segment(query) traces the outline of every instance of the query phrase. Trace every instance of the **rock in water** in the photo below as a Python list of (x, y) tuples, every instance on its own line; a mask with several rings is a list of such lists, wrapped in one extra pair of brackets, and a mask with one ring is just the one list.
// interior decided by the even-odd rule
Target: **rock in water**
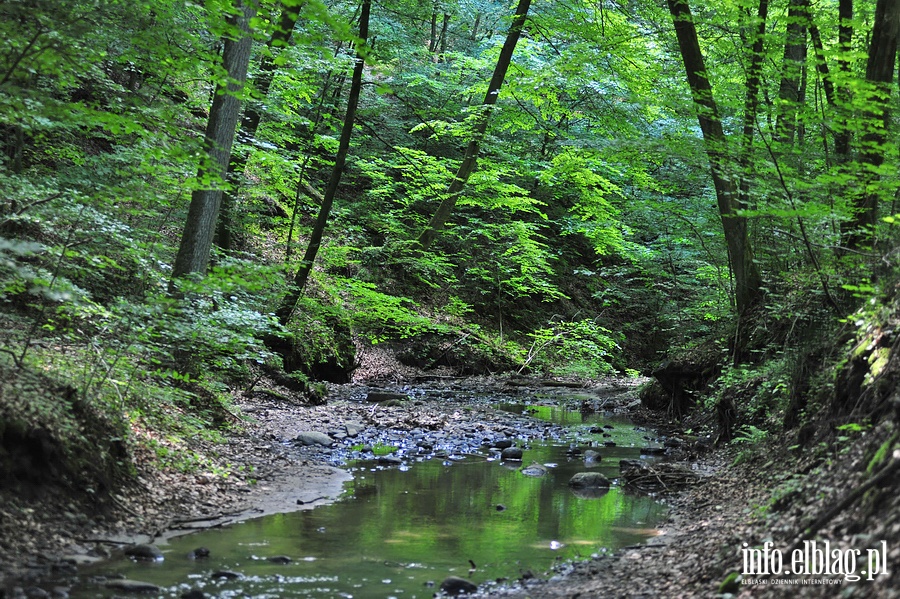
[(268, 561), (273, 563), (280, 564), (288, 564), (292, 562), (292, 560), (289, 556), (281, 555), (273, 556), (268, 558)]
[(540, 477), (545, 475), (548, 473), (548, 469), (544, 466), (534, 461), (532, 464), (526, 467), (521, 470), (522, 474), (533, 477)]
[(125, 549), (125, 555), (137, 560), (143, 560), (154, 561), (163, 560), (163, 554), (155, 545), (147, 544), (140, 544), (129, 547)]
[(198, 547), (190, 552), (187, 557), (190, 559), (201, 559), (208, 558), (210, 554), (210, 550), (205, 547)]
[(583, 455), (583, 458), (586, 464), (593, 463), (601, 461), (601, 454), (594, 450), (586, 450)]
[(569, 486), (576, 488), (609, 488), (611, 484), (608, 478), (599, 472), (581, 472), (574, 475), (569, 482)]
[(523, 456), (523, 449), (516, 447), (511, 447), (504, 449), (501, 453), (501, 460), (521, 460)]
[(157, 593), (160, 591), (160, 587), (150, 583), (126, 579), (116, 579), (107, 581), (105, 585), (107, 589), (113, 589), (118, 591), (134, 593)]
[(452, 576), (445, 579), (440, 586), (441, 591), (448, 595), (453, 596), (464, 594), (469, 594), (473, 593), (477, 590), (477, 586), (470, 581), (459, 577)]
[(295, 439), (296, 442), (305, 446), (319, 445), (327, 447), (331, 447), (334, 443), (333, 439), (326, 434), (314, 431), (300, 431)]
[(383, 389), (371, 389), (367, 394), (366, 401), (374, 403), (378, 403), (392, 400), (403, 401), (409, 399), (405, 393), (398, 393)]

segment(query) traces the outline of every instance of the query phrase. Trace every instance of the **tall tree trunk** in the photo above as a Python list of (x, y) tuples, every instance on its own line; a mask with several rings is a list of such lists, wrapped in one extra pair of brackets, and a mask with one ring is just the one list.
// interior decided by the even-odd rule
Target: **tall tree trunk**
[(760, 0), (756, 18), (747, 77), (747, 85), (739, 162), (740, 166), (741, 180), (739, 195), (739, 200), (742, 205), (747, 205), (749, 200), (751, 160), (754, 134), (759, 103), (759, 93), (764, 52), (765, 32), (768, 10), (768, 0)]
[(437, 23), (438, 7), (436, 2), (435, 2), (432, 13), (430, 23), (429, 52), (435, 52), (437, 48)]
[[(741, 321), (757, 303), (761, 295), (761, 278), (753, 254), (747, 228), (747, 220), (736, 212), (740, 207), (736, 185), (727, 172), (727, 155), (726, 140), (708, 77), (689, 5), (687, 0), (667, 0), (693, 99), (698, 111), (698, 118), (710, 166), (726, 243), (735, 282), (735, 301), (741, 330)], [(736, 355), (741, 354), (745, 340), (740, 334)]]
[[(277, 68), (274, 51), (287, 46), (299, 16), (303, 4), (287, 6), (283, 2), (279, 24), (266, 43), (269, 52), (264, 53), (255, 82), (259, 96), (264, 100), (267, 95)], [(223, 196), (215, 240), (216, 245), (226, 251), (232, 250), (233, 216), (235, 199), (227, 190)], [(259, 104), (251, 103), (245, 109), (238, 134), (238, 139), (242, 144), (251, 143), (255, 137), (262, 115)], [(250, 155), (246, 149), (240, 149), (232, 155), (228, 168), (229, 181), (236, 184), (237, 175), (243, 171)]]
[(864, 113), (865, 131), (860, 140), (860, 154), (862, 165), (859, 192), (854, 198), (854, 216), (848, 244), (852, 249), (870, 243), (878, 217), (878, 204), (884, 194), (879, 188), (879, 178), (876, 172), (884, 160), (892, 82), (895, 68), (898, 39), (900, 35), (900, 0), (878, 0), (868, 57), (866, 72), (866, 80), (871, 86)]
[(779, 89), (779, 101), (776, 120), (775, 136), (778, 141), (788, 144), (793, 144), (796, 132), (799, 108), (803, 101), (802, 75), (807, 55), (807, 27), (809, 19), (809, 0), (790, 0), (783, 59), (781, 83)]
[[(222, 62), (228, 79), (225, 85), (218, 84), (211, 106), (205, 137), (207, 156), (198, 173), (198, 180), (224, 180), (239, 116), (241, 102), (238, 96), (246, 80), (252, 45), (250, 22), (256, 14), (256, 7), (252, 0), (236, 0), (235, 5), (239, 12), (232, 20), (240, 34), (238, 39), (225, 39)], [(173, 269), (172, 281), (189, 273), (200, 273), (206, 271), (222, 197), (222, 189), (202, 189), (193, 191), (186, 223)]]
[(298, 301), (301, 297), (320, 246), (330, 212), (340, 181), (349, 149), (362, 82), (362, 76), (365, 64), (362, 48), (367, 38), (370, 12), (370, 0), (363, 0), (362, 9), (359, 24), (359, 44), (357, 48), (356, 61), (353, 72), (345, 117), (333, 168), (328, 184), (323, 195), (321, 206), (303, 259), (294, 278), (292, 287), (283, 299), (276, 315), (282, 325), (286, 325), (290, 319)]
[[(839, 27), (838, 36), (840, 55), (838, 62), (838, 69), (842, 76), (849, 77), (851, 66), (850, 53), (852, 49), (853, 27), (853, 0), (839, 0)], [(835, 142), (835, 153), (839, 161), (847, 162), (850, 156), (851, 134), (849, 127), (843, 126), (837, 132)], [(850, 100), (849, 90), (844, 89), (843, 93), (839, 92), (836, 97), (849, 105)]]
[(475, 122), (471, 140), (467, 146), (463, 159), (456, 174), (446, 190), (444, 198), (427, 226), (418, 239), (419, 248), (426, 251), (437, 237), (452, 213), (460, 194), (476, 165), (481, 141), (487, 129), (491, 109), (496, 103), (517, 43), (526, 20), (531, 0), (519, 0), (513, 20), (502, 48), (484, 100), (482, 104), (482, 109)]
[(450, 15), (444, 12), (441, 30), (439, 38), (439, 56), (438, 61), (443, 62), (447, 47), (448, 27), (450, 19)]

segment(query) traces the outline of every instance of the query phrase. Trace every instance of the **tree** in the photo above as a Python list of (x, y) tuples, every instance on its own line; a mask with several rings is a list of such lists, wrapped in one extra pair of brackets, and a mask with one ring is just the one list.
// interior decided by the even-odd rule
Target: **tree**
[(804, 69), (807, 57), (807, 25), (809, 18), (809, 0), (790, 0), (788, 12), (781, 81), (779, 88), (776, 127), (775, 133), (778, 140), (789, 145), (793, 143), (797, 129), (798, 110), (804, 101), (805, 89)]
[[(739, 321), (747, 316), (757, 304), (761, 296), (761, 277), (753, 256), (753, 252), (747, 228), (747, 218), (738, 214), (741, 207), (738, 196), (738, 190), (728, 168), (727, 141), (712, 90), (689, 5), (687, 0), (667, 0), (693, 100), (697, 108), (697, 114), (709, 163), (731, 266), (735, 282), (735, 301)], [(736, 351), (737, 356), (742, 350), (743, 336), (739, 335)]]
[[(218, 83), (210, 110), (205, 136), (205, 147), (207, 154), (198, 171), (198, 179), (206, 187), (193, 192), (186, 222), (172, 272), (172, 282), (187, 274), (204, 272), (208, 264), (223, 192), (218, 183), (225, 179), (240, 111), (241, 101), (240, 96), (248, 73), (252, 42), (250, 23), (257, 11), (254, 0), (236, 0), (234, 5), (236, 12), (230, 20), (233, 30), (232, 36), (225, 38), (222, 63), (228, 81)], [(211, 180), (217, 185), (209, 185)]]
[(290, 290), (284, 297), (276, 314), (282, 325), (287, 324), (302, 294), (320, 246), (345, 165), (355, 120), (362, 83), (362, 76), (365, 65), (365, 54), (364, 47), (367, 41), (371, 0), (363, 0), (359, 24), (359, 39), (357, 43), (356, 61), (352, 76), (346, 112), (333, 168), (323, 196), (316, 222), (310, 236), (306, 252), (295, 276)]
[(862, 168), (858, 186), (854, 189), (853, 204), (854, 214), (850, 224), (850, 231), (847, 243), (850, 248), (859, 247), (871, 240), (878, 217), (878, 205), (884, 194), (878, 182), (878, 171), (884, 161), (889, 121), (889, 109), (893, 76), (896, 66), (897, 45), (900, 34), (900, 0), (878, 0), (868, 55), (865, 77), (869, 85), (863, 117), (864, 127), (860, 142)]
[(480, 150), (480, 144), (487, 129), (491, 109), (496, 103), (517, 43), (525, 23), (531, 0), (520, 0), (515, 12), (513, 20), (502, 48), (480, 111), (477, 115), (473, 126), (472, 137), (468, 144), (462, 161), (453, 179), (446, 190), (444, 197), (424, 231), (419, 235), (418, 244), (422, 250), (427, 250), (436, 238), (449, 218), (464, 187), (475, 168)]
[[(264, 102), (277, 68), (275, 57), (278, 50), (287, 46), (305, 0), (281, 2), (281, 13), (278, 24), (266, 43), (266, 48), (255, 81), (256, 91)], [(224, 191), (221, 209), (218, 221), (215, 243), (225, 251), (232, 250), (232, 238), (234, 199), (229, 191)], [(262, 118), (261, 107), (255, 103), (249, 103), (241, 120), (238, 141), (244, 144), (252, 143)], [(232, 183), (236, 183), (235, 179), (245, 168), (249, 152), (245, 149), (232, 154), (228, 167), (228, 176)]]

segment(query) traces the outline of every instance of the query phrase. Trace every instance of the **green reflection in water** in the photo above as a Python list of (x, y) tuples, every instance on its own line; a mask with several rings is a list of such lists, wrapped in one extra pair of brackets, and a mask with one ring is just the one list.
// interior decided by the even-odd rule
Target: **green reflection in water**
[[(223, 529), (211, 530), (174, 540), (164, 548), (165, 562), (151, 565), (120, 562), (104, 569), (166, 587), (164, 597), (177, 597), (187, 588), (200, 588), (217, 597), (353, 597), (358, 599), (429, 598), (447, 575), (464, 576), (478, 583), (499, 578), (516, 578), (528, 570), (541, 575), (557, 561), (588, 556), (602, 548), (614, 549), (643, 541), (652, 535), (666, 508), (649, 498), (627, 495), (615, 487), (598, 498), (579, 498), (566, 485), (572, 474), (587, 468), (581, 459), (567, 459), (565, 447), (536, 445), (525, 450), (524, 466), (534, 461), (553, 465), (543, 478), (526, 477), (516, 467), (475, 457), (457, 463), (426, 460), (405, 471), (397, 468), (378, 470), (369, 465), (357, 466), (345, 500), (309, 511), (265, 517)], [(594, 467), (613, 479), (618, 473), (618, 459), (639, 457), (637, 449), (617, 448), (600, 449), (604, 459)], [(246, 577), (235, 581), (210, 581), (210, 573), (224, 569), (237, 571)], [(212, 557), (204, 561), (190, 561), (185, 555), (198, 545), (210, 548)], [(73, 592), (74, 597), (103, 597), (95, 586)], [(294, 561), (282, 566), (268, 562), (265, 558), (285, 554)], [(471, 573), (469, 559), (478, 567)]]

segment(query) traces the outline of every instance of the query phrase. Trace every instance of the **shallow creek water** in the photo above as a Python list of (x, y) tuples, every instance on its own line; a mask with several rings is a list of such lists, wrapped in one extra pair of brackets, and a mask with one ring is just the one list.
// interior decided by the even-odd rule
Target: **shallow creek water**
[[(285, 597), (379, 599), (432, 597), (443, 579), (452, 575), (468, 578), (477, 584), (496, 579), (515, 579), (528, 574), (545, 575), (554, 565), (635, 544), (660, 533), (655, 527), (665, 515), (665, 507), (649, 497), (626, 493), (615, 485), (607, 492), (592, 497), (576, 494), (566, 485), (573, 474), (591, 468), (615, 480), (620, 458), (637, 459), (647, 441), (632, 425), (554, 407), (526, 408), (535, 416), (569, 426), (573, 436), (561, 441), (526, 444), (522, 462), (502, 462), (491, 452), (448, 459), (421, 457), (400, 466), (381, 466), (374, 462), (349, 462), (347, 466), (354, 476), (341, 501), (311, 510), (270, 516), (177, 538), (162, 546), (164, 562), (136, 563), (126, 560), (108, 563), (93, 573), (151, 582), (164, 588), (161, 597), (178, 597), (189, 589), (201, 589), (210, 596), (268, 598)], [(72, 590), (71, 597), (110, 597), (115, 594), (88, 580)], [(569, 447), (594, 442), (603, 460), (589, 465)], [(535, 462), (548, 467), (545, 476), (528, 477), (519, 470)], [(210, 557), (200, 560), (189, 559), (190, 550), (202, 546), (210, 549)], [(242, 575), (236, 579), (213, 579), (212, 574), (225, 569)], [(270, 557), (290, 557), (290, 563), (272, 563)], [(502, 408), (518, 412), (526, 406), (508, 405)], [(613, 440), (615, 447), (602, 446)]]

